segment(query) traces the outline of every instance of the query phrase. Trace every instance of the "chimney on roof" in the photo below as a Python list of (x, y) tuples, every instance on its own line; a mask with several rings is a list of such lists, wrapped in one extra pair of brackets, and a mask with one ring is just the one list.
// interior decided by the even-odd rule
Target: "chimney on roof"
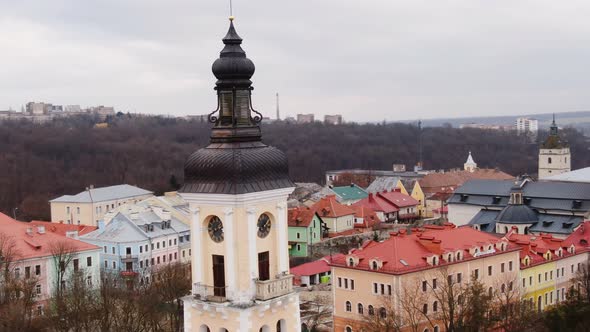
[(26, 232), (26, 234), (32, 236), (33, 234), (33, 228), (31, 227), (27, 227)]
[(77, 230), (73, 230), (75, 231), (66, 231), (65, 237), (66, 236), (68, 238), (76, 239), (76, 241), (79, 237), (79, 234)]
[(40, 234), (45, 234), (46, 230), (45, 232), (45, 226), (37, 226), (37, 232)]

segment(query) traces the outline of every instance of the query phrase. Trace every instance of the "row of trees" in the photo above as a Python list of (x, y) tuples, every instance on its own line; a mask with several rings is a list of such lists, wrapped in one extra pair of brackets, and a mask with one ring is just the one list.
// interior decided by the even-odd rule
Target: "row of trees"
[[(210, 125), (206, 122), (156, 117), (117, 116), (108, 119), (109, 128), (93, 128), (98, 119), (89, 116), (56, 119), (46, 124), (6, 121), (0, 123), (0, 184), (0, 211), (9, 215), (15, 214), (20, 219), (46, 219), (50, 217), (48, 200), (64, 194), (76, 194), (92, 183), (95, 187), (124, 183), (140, 186), (158, 193), (177, 188), (183, 181), (183, 164), (190, 154), (208, 143)], [(410, 167), (418, 161), (418, 137), (420, 132), (417, 126), (408, 124), (348, 124), (336, 126), (317, 123), (300, 125), (283, 122), (263, 124), (263, 140), (268, 144), (278, 147), (287, 153), (290, 165), (290, 175), (295, 181), (322, 183), (325, 170), (352, 168), (391, 169), (393, 163), (402, 163)], [(536, 173), (538, 145), (512, 132), (444, 127), (422, 129), (424, 165), (427, 169), (444, 169), (461, 167), (469, 151), (473, 151), (476, 160), (481, 167), (499, 168), (511, 174)], [(573, 169), (590, 164), (586, 140), (582, 134), (573, 129), (563, 130), (563, 135), (571, 144)]]
[(538, 323), (540, 315), (531, 303), (523, 298), (515, 275), (497, 281), (497, 285), (486, 289), (485, 285), (476, 278), (472, 278), (469, 282), (455, 280), (446, 267), (438, 270), (434, 275), (435, 279), (441, 281), (435, 284), (428, 282), (424, 285), (420, 282), (409, 282), (403, 286), (398, 294), (382, 297), (380, 303), (377, 308), (370, 307), (363, 316), (363, 320), (360, 327), (370, 331), (378, 331), (395, 332), (405, 330), (421, 332), (427, 327), (431, 332), (437, 326), (439, 331), (460, 331), (470, 332), (495, 330), (508, 332), (525, 331), (538, 327)]
[(100, 280), (91, 281), (88, 277), (92, 275), (90, 271), (76, 267), (74, 263), (77, 258), (76, 253), (67, 242), (51, 243), (51, 258), (55, 278), (50, 298), (40, 301), (38, 287), (41, 280), (32, 273), (28, 275), (19, 274), (21, 254), (18, 250), (13, 237), (0, 232), (0, 313), (0, 331), (61, 331), (65, 332), (100, 331), (181, 331), (183, 322), (181, 297), (190, 293), (190, 268), (186, 264), (172, 263), (161, 268), (151, 279), (151, 283), (140, 282), (134, 274), (128, 275), (102, 273)]

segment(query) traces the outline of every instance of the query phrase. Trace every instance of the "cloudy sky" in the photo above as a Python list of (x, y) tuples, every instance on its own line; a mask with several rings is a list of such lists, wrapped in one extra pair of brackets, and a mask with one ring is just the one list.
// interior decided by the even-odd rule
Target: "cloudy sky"
[[(590, 0), (518, 0), (311, 0), (289, 1), (265, 0), (234, 0), (237, 32), (245, 39), (244, 48), (256, 65), (254, 103), (263, 113), (274, 116), (276, 91), (280, 93), (282, 114), (313, 113), (317, 115), (340, 113), (348, 120), (371, 121), (486, 115), (500, 115), (590, 110)], [(46, 101), (58, 104), (111, 105), (122, 111), (179, 115), (207, 113), (215, 107), (214, 80), (210, 68), (222, 47), (221, 40), (227, 30), (228, 2), (221, 0), (0, 0), (0, 109), (18, 108), (28, 101)]]

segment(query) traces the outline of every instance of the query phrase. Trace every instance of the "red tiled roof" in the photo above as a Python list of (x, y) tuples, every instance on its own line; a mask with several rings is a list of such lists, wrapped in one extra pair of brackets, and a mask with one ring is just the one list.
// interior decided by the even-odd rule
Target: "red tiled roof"
[[(583, 252), (587, 250), (585, 246), (574, 244), (576, 250), (574, 254), (569, 253), (568, 249), (572, 244), (566, 239), (555, 238), (550, 234), (546, 234), (542, 233), (538, 235), (524, 234), (517, 234), (514, 228), (506, 234), (504, 238), (521, 247), (521, 259), (527, 256), (531, 259), (531, 263), (526, 267), (521, 260), (521, 267), (526, 268), (547, 262), (544, 256), (547, 252), (551, 252), (551, 260), (556, 260)], [(555, 254), (561, 248), (562, 256), (560, 257)]]
[(586, 220), (573, 232), (564, 240), (565, 244), (569, 246), (569, 245), (573, 244), (577, 246), (590, 247), (590, 221)]
[(288, 210), (288, 226), (293, 227), (308, 227), (312, 221), (315, 214), (315, 211), (309, 207), (295, 207), (297, 208), (292, 208)]
[(99, 249), (99, 247), (80, 241), (65, 237), (56, 233), (50, 232), (39, 233), (39, 228), (28, 223), (17, 221), (0, 212), (0, 233), (7, 235), (13, 239), (18, 253), (17, 260), (41, 257), (52, 256), (52, 245), (60, 243), (65, 243), (75, 252)]
[(404, 194), (395, 190), (393, 191), (377, 193), (377, 195), (385, 199), (399, 208), (414, 206), (419, 205), (418, 201), (412, 197)]
[(374, 211), (386, 213), (391, 213), (399, 211), (400, 208), (406, 207), (415, 206), (419, 205), (419, 202), (415, 199), (398, 191), (395, 190), (387, 192), (387, 191), (371, 194), (370, 193), (368, 197), (353, 204), (353, 206), (365, 206), (374, 210)]
[(353, 206), (355, 210), (355, 218), (363, 218), (363, 224), (355, 222), (354, 227), (357, 228), (370, 228), (380, 223), (382, 221), (378, 217), (374, 210), (369, 207), (361, 205)]
[(467, 181), (474, 179), (484, 179), (511, 180), (515, 177), (496, 169), (477, 169), (473, 172), (465, 171), (466, 170), (441, 173), (431, 173), (426, 175), (418, 182), (425, 193), (432, 193), (441, 191), (441, 188), (448, 188), (444, 190), (449, 190), (453, 191)]
[[(300, 265), (290, 269), (290, 273), (297, 277), (304, 276), (308, 276), (315, 275), (321, 273), (329, 272), (331, 268), (329, 264), (330, 256), (326, 256), (318, 260)], [(341, 257), (345, 256), (342, 254), (337, 254), (332, 256), (332, 258)]]
[(83, 235), (91, 232), (99, 228), (95, 226), (82, 225), (64, 224), (63, 221), (58, 222), (36, 221), (31, 221), (29, 224), (33, 226), (45, 226), (46, 231), (55, 233), (66, 237), (66, 233), (69, 232), (77, 231), (79, 235)]
[[(351, 268), (347, 265), (346, 256), (334, 259), (331, 265), (353, 269), (370, 270), (370, 262), (373, 258), (383, 262), (382, 267), (376, 271), (381, 273), (400, 274), (433, 268), (426, 260), (430, 257), (435, 256), (439, 257), (440, 265), (450, 264), (445, 259), (447, 253), (455, 254), (460, 251), (463, 257), (461, 261), (477, 259), (470, 254), (470, 249), (479, 248), (480, 255), (486, 252), (487, 245), (494, 245), (502, 240), (488, 233), (478, 231), (469, 227), (461, 227), (457, 228), (452, 224), (445, 224), (445, 226), (427, 226), (421, 229), (413, 229), (411, 234), (407, 234), (404, 230), (396, 233), (392, 233), (390, 238), (381, 242), (369, 241), (365, 243), (361, 249), (351, 250), (350, 255), (359, 258), (359, 264)], [(508, 243), (507, 251), (516, 251), (520, 249), (517, 245)], [(499, 253), (495, 251), (484, 255), (494, 255)]]
[(317, 202), (310, 208), (315, 211), (320, 217), (324, 217), (335, 218), (348, 215), (352, 215), (355, 213), (353, 209), (345, 205), (338, 203), (335, 195), (328, 195)]

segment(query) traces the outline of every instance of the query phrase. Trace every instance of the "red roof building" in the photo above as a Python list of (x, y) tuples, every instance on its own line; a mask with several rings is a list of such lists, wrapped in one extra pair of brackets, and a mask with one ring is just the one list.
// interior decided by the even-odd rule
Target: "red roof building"
[(368, 197), (352, 205), (353, 207), (360, 206), (368, 207), (376, 212), (380, 220), (386, 221), (389, 220), (398, 220), (413, 219), (417, 217), (417, 208), (420, 203), (412, 197), (401, 193), (399, 189), (395, 189), (391, 191), (378, 192), (374, 194), (370, 193)]
[[(353, 249), (348, 255), (332, 259), (332, 265), (360, 270), (376, 270), (381, 273), (400, 274), (429, 269), (439, 266), (463, 262), (485, 256), (511, 251), (519, 251), (520, 247), (487, 233), (475, 230), (470, 227), (456, 227), (452, 224), (446, 224), (442, 226), (431, 225), (418, 229), (413, 229), (410, 234), (403, 230), (391, 234), (390, 238), (380, 242), (368, 241), (359, 249)], [(378, 262), (378, 269), (374, 269), (373, 264), (374, 260)], [(349, 258), (353, 258), (354, 264), (350, 264)], [(500, 247), (503, 242), (504, 247)]]
[[(290, 273), (294, 276), (294, 284), (297, 285), (305, 284), (306, 285), (311, 285), (316, 284), (320, 282), (319, 277), (326, 275), (330, 275), (331, 268), (329, 264), (331, 258), (329, 255), (315, 261), (299, 265), (290, 269)], [(337, 254), (332, 256), (332, 258), (345, 256), (341, 254)]]
[(336, 199), (336, 195), (330, 195), (321, 199), (310, 208), (317, 212), (320, 217), (336, 218), (355, 214), (354, 210), (348, 206), (339, 203)]
[(1, 245), (13, 247), (15, 255), (11, 259), (11, 272), (18, 276), (23, 276), (27, 278), (36, 278), (36, 288), (38, 304), (36, 309), (41, 311), (45, 301), (49, 299), (56, 286), (52, 281), (56, 280), (55, 274), (57, 270), (56, 265), (56, 257), (63, 255), (73, 255), (65, 269), (83, 269), (86, 273), (87, 282), (97, 284), (100, 277), (100, 247), (67, 237), (59, 232), (50, 231), (43, 225), (34, 224), (17, 221), (0, 212), (0, 231)]
[(55, 233), (62, 236), (75, 237), (89, 233), (98, 229), (98, 227), (94, 226), (82, 225), (66, 224), (62, 221), (58, 222), (36, 221), (31, 221), (29, 224), (33, 226), (40, 226), (45, 227), (45, 230), (49, 232)]
[(382, 222), (381, 221), (374, 210), (367, 206), (360, 205), (354, 206), (355, 214), (354, 219), (355, 217), (355, 223), (353, 227), (363, 229), (371, 229), (375, 226)]

